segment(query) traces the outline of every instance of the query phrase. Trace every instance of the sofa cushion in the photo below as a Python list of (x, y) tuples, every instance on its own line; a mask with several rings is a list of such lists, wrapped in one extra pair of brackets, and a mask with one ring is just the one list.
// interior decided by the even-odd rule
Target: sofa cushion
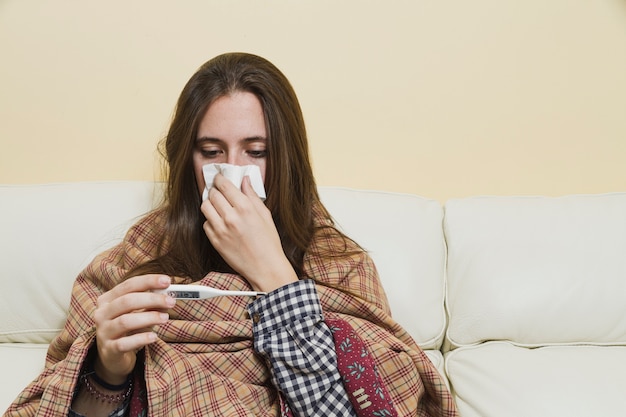
[(47, 350), (47, 344), (15, 343), (0, 343), (0, 368), (2, 372), (0, 379), (0, 411), (6, 410), (11, 403), (25, 387), (39, 375), (43, 369)]
[(576, 417), (625, 415), (626, 405), (626, 346), (553, 346), (531, 349), (521, 347), (505, 342), (489, 342), (481, 345), (459, 348), (445, 355), (445, 370), (451, 382), (460, 415), (464, 417), (496, 417), (561, 416)]
[(448, 248), (448, 305), (450, 320), (447, 336), (453, 346), (469, 345), (488, 340), (509, 340), (521, 345), (535, 346), (560, 343), (626, 344), (626, 196), (626, 192), (601, 195), (576, 195), (561, 197), (487, 197), (450, 200), (445, 206), (445, 230)]

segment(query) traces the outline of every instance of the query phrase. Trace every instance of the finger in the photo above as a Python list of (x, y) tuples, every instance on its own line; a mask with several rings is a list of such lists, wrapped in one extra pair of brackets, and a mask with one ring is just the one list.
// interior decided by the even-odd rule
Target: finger
[(120, 352), (126, 353), (127, 352), (136, 352), (141, 349), (150, 344), (154, 343), (158, 338), (155, 332), (151, 331), (146, 331), (132, 334), (115, 340), (115, 349)]
[(231, 231), (241, 226), (241, 219), (253, 210), (251, 205), (249, 199), (238, 190), (235, 191), (239, 194), (234, 207), (232, 201), (228, 201), (224, 195), (218, 189), (212, 189), (209, 193), (209, 198), (208, 200), (214, 211), (211, 210), (211, 207), (205, 207), (206, 211), (205, 215), (210, 225), (217, 233)]
[(231, 181), (221, 174), (217, 174), (214, 180), (214, 186), (224, 197), (227, 201), (231, 207), (238, 207), (245, 203), (246, 198), (240, 189), (234, 185)]
[(250, 177), (247, 174), (242, 181), (242, 192), (246, 195), (253, 205), (257, 212), (265, 214), (264, 213), (269, 212), (262, 199), (258, 195), (254, 189), (251, 183)]
[(146, 310), (151, 311), (156, 310), (160, 311), (169, 309), (174, 307), (176, 300), (172, 297), (166, 294), (160, 294), (149, 292), (136, 292), (124, 294), (110, 302), (99, 305), (94, 312), (94, 319), (97, 326), (101, 326), (126, 314)]
[(230, 211), (232, 211), (233, 207), (232, 203), (227, 199), (221, 191), (214, 187), (209, 190), (208, 200), (204, 202), (204, 206), (211, 205), (215, 212), (220, 218), (226, 215)]
[(171, 278), (165, 275), (153, 274), (137, 276), (128, 279), (119, 284), (109, 291), (102, 295), (98, 299), (98, 305), (102, 305), (110, 302), (126, 294), (137, 292), (142, 292), (157, 289), (167, 288), (171, 282)]
[(254, 198), (255, 197), (260, 200), (260, 199), (256, 193), (256, 192), (252, 186), (251, 181), (249, 175), (247, 175), (243, 177), (242, 181), (241, 190), (244, 194), (250, 198)]
[(169, 314), (157, 311), (145, 311), (141, 312), (136, 312), (122, 315), (106, 323), (101, 327), (101, 331), (110, 339), (114, 339), (121, 338), (129, 334), (140, 333), (155, 326), (166, 323), (169, 318)]
[(211, 195), (212, 193), (219, 194), (219, 191), (212, 188), (210, 191), (210, 195), (209, 199), (202, 203), (201, 210), (207, 221), (203, 223), (203, 228), (208, 238), (213, 242), (213, 238), (219, 229), (219, 233), (225, 233), (225, 225), (223, 220), (220, 214), (217, 210), (213, 203), (212, 199), (215, 199)]

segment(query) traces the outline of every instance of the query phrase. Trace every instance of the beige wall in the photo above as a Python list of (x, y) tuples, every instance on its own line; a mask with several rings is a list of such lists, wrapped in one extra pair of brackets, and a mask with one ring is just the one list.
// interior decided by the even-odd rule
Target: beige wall
[(626, 191), (626, 2), (622, 0), (429, 1), (223, 0), (44, 1), (0, 0), (0, 183), (28, 183), (95, 180), (154, 179), (158, 168), (155, 144), (165, 133), (176, 98), (184, 83), (200, 64), (218, 53), (239, 49), (268, 57), (287, 74), (299, 94), (307, 122), (316, 174), (321, 185), (335, 185), (415, 193), (440, 200), (479, 194), (558, 194)]

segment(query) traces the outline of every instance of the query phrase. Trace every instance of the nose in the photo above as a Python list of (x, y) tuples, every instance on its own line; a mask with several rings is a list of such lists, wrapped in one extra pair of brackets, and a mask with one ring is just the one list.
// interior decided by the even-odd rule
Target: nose
[(226, 161), (228, 164), (240, 166), (245, 165), (245, 161), (243, 160), (242, 156), (235, 152), (229, 152), (227, 155), (227, 161)]

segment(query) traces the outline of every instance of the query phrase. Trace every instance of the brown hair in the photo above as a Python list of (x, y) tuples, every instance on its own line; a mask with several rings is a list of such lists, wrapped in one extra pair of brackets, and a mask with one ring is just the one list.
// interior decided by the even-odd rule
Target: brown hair
[(166, 217), (163, 236), (156, 259), (132, 271), (133, 274), (155, 272), (189, 277), (196, 281), (211, 271), (234, 272), (211, 245), (202, 228), (205, 219), (200, 210), (201, 200), (196, 183), (192, 159), (198, 127), (209, 106), (218, 98), (239, 91), (250, 92), (258, 98), (263, 108), (267, 134), (266, 205), (271, 212), (279, 234), (285, 254), (298, 275), (302, 277), (302, 263), (304, 254), (312, 241), (315, 230), (313, 218), (314, 210), (321, 210), (323, 216), (330, 220), (330, 216), (320, 203), (310, 161), (305, 126), (299, 102), (289, 81), (273, 64), (261, 57), (244, 53), (227, 53), (216, 57), (203, 64), (186, 84), (178, 100), (171, 126), (163, 144), (163, 152), (168, 168), (168, 178), (164, 206)]

